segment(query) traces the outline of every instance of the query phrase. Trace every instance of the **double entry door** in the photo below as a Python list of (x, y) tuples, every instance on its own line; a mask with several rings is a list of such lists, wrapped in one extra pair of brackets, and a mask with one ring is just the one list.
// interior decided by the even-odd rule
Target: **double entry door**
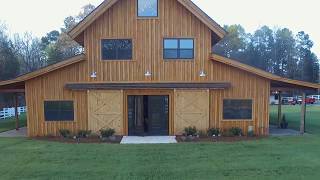
[(129, 136), (165, 136), (169, 134), (169, 96), (157, 95), (127, 95), (128, 101), (128, 132)]

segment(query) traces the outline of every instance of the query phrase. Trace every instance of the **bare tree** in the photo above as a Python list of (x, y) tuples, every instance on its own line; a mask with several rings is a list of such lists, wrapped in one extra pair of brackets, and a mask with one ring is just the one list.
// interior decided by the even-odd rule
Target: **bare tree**
[(24, 73), (30, 72), (38, 69), (46, 64), (46, 57), (44, 52), (43, 49), (44, 48), (42, 43), (41, 40), (35, 37), (30, 33), (26, 33), (22, 36), (21, 36), (17, 34), (14, 36), (14, 47), (18, 55), (21, 65), (21, 72)]

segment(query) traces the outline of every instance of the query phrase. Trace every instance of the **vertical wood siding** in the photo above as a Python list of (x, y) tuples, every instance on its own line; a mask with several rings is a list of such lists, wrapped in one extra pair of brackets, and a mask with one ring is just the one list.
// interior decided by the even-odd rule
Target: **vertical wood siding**
[[(178, 80), (187, 81), (204, 81), (208, 79), (199, 77), (199, 72), (209, 66), (208, 58), (211, 51), (211, 30), (208, 28), (190, 12), (187, 10), (175, 0), (159, 0), (159, 18), (145, 18), (139, 19), (136, 15), (136, 0), (122, 0), (117, 3), (108, 11), (95, 21), (85, 32), (85, 43), (88, 62), (90, 72), (97, 72), (98, 77), (96, 81), (174, 81)], [(133, 57), (132, 61), (101, 61), (101, 39), (105, 38), (129, 38), (133, 40)], [(174, 60), (163, 61), (163, 38), (194, 38), (195, 44), (195, 60), (182, 60), (178, 61)], [(144, 75), (147, 70), (151, 71), (153, 74), (152, 78), (146, 78)]]
[[(28, 118), (29, 136), (56, 135), (59, 129), (66, 128), (75, 131), (88, 128), (88, 115), (87, 92), (74, 92), (64, 89), (65, 82), (91, 82), (95, 81), (106, 82), (135, 82), (139, 81), (156, 82), (162, 81), (191, 82), (232, 82), (232, 88), (227, 90), (210, 90), (210, 127), (218, 127), (224, 129), (239, 126), (246, 131), (249, 125), (254, 125), (257, 134), (266, 135), (269, 121), (268, 101), (270, 88), (270, 81), (226, 65), (210, 61), (209, 57), (211, 52), (211, 30), (175, 0), (159, 0), (159, 17), (151, 19), (137, 19), (136, 14), (136, 0), (121, 0), (112, 7), (99, 18), (84, 32), (85, 50), (87, 61), (61, 69), (26, 82), (26, 90), (28, 110)], [(101, 40), (105, 38), (129, 38), (133, 40), (133, 61), (101, 61)], [(195, 60), (163, 60), (163, 38), (194, 38), (195, 44)], [(254, 104), (253, 111), (253, 121), (222, 121), (222, 102), (224, 98), (244, 99), (248, 98), (253, 99)], [(44, 122), (43, 100), (75, 100), (75, 122)], [(202, 69), (209, 75), (203, 78), (198, 75)], [(97, 77), (94, 81), (89, 76), (91, 72), (97, 72)], [(152, 77), (147, 78), (143, 75), (149, 69), (152, 73)], [(181, 124), (182, 128), (188, 124)]]
[[(58, 135), (59, 129), (69, 129), (73, 132), (77, 132), (79, 130), (83, 130), (87, 129), (88, 125), (87, 117), (87, 92), (75, 92), (67, 90), (64, 87), (65, 83), (72, 81), (78, 82), (85, 81), (86, 73), (87, 72), (85, 63), (79, 63), (74, 65), (66, 67), (50, 73), (50, 74), (33, 79), (26, 82), (26, 100), (28, 111), (27, 115), (28, 127), (28, 136), (34, 137), (35, 136), (54, 135)], [(45, 122), (44, 113), (44, 100), (74, 100), (75, 121), (71, 122)]]

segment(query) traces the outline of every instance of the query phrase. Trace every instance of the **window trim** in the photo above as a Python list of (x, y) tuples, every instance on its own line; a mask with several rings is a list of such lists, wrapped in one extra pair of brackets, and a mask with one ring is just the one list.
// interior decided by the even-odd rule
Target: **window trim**
[[(134, 39), (130, 37), (119, 37), (121, 38), (115, 37), (107, 37), (105, 38), (100, 38), (99, 46), (100, 48), (99, 47), (100, 55), (100, 61), (105, 62), (115, 62), (113, 61), (120, 62), (130, 62), (134, 61), (134, 57), (135, 53), (134, 48), (135, 50), (134, 43)], [(103, 59), (103, 52), (102, 47), (103, 49), (102, 41), (105, 40), (131, 40), (132, 48), (131, 59)]]
[[(238, 121), (243, 122), (253, 122), (254, 120), (254, 104), (255, 102), (253, 98), (223, 98), (221, 101), (222, 107), (220, 113), (221, 111), (222, 122), (240, 122)], [(252, 112), (251, 119), (224, 119), (224, 100), (251, 100), (252, 102)]]
[[(47, 123), (76, 123), (77, 121), (77, 109), (76, 104), (77, 104), (75, 99), (63, 99), (59, 100), (55, 99), (47, 99), (43, 100), (43, 112), (44, 122)], [(62, 102), (69, 101), (73, 102), (73, 120), (57, 120), (47, 121), (45, 115), (45, 102), (49, 102), (47, 101), (52, 102)]]
[[(170, 37), (170, 38), (165, 37), (163, 38), (162, 49), (162, 56), (163, 60), (168, 61), (175, 61), (180, 60), (184, 61), (193, 60), (195, 59), (195, 38), (190, 37), (178, 38), (174, 38)], [(183, 50), (192, 50), (190, 49), (180, 49), (180, 41), (183, 40), (192, 40), (193, 42), (193, 49), (192, 58), (181, 58), (180, 55), (180, 51)], [(165, 47), (165, 40), (177, 40), (178, 42), (178, 49), (167, 48), (167, 49)], [(165, 55), (165, 50), (173, 50), (177, 50), (178, 52), (178, 57), (176, 58), (166, 58)]]
[(138, 1), (140, 0), (136, 0), (136, 15), (138, 19), (148, 19), (159, 18), (159, 7), (160, 3), (159, 5), (159, 0), (157, 0), (157, 15), (155, 16), (139, 16), (139, 2)]

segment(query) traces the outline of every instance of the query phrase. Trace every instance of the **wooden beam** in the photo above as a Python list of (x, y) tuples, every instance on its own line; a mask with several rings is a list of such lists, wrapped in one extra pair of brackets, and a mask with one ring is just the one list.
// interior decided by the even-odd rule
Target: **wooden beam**
[(306, 93), (303, 92), (302, 97), (301, 112), (300, 127), (300, 134), (302, 134), (302, 136), (305, 132), (305, 127), (306, 111)]
[(231, 83), (227, 82), (218, 83), (147, 83), (143, 82), (145, 83), (69, 83), (65, 85), (66, 88), (72, 90), (82, 91), (87, 90), (119, 90), (138, 89), (226, 89), (231, 87)]
[(278, 104), (278, 128), (282, 127), (281, 126), (282, 114), (282, 94), (281, 93), (283, 92), (279, 91), (278, 96), (279, 103)]
[(19, 128), (19, 117), (18, 108), (19, 104), (18, 95), (16, 92), (14, 96), (15, 102), (15, 111), (16, 125), (16, 129), (18, 132)]
[(25, 93), (25, 89), (0, 89), (0, 93)]

